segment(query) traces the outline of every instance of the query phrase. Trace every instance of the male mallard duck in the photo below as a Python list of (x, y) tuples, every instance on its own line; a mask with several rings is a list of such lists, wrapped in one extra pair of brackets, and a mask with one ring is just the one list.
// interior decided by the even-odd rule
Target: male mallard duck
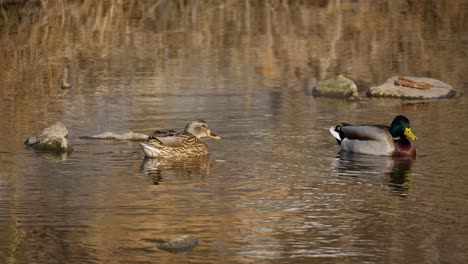
[(147, 143), (140, 143), (146, 156), (154, 158), (156, 157), (161, 158), (183, 158), (207, 155), (209, 151), (208, 145), (202, 140), (199, 138), (208, 137), (216, 139), (222, 139), (210, 131), (207, 124), (204, 120), (196, 120), (188, 123), (185, 128), (184, 131), (177, 133), (173, 130), (167, 131), (155, 131), (154, 134), (149, 137), (151, 140)]
[(409, 120), (404, 116), (400, 115), (395, 117), (390, 126), (382, 125), (352, 125), (344, 123), (335, 127), (330, 128), (330, 132), (337, 140), (342, 150), (357, 153), (374, 155), (397, 156), (415, 156), (417, 151), (409, 139), (414, 140), (418, 138), (411, 132)]

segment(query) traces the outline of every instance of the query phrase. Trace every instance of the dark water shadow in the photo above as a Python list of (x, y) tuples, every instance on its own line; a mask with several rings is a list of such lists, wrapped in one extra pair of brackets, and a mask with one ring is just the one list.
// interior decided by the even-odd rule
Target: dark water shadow
[(363, 177), (363, 175), (384, 175), (388, 176), (388, 185), (394, 194), (404, 197), (409, 193), (412, 176), (412, 172), (411, 167), (416, 158), (414, 157), (391, 157), (367, 155), (345, 152), (341, 152), (337, 157), (336, 163), (334, 165), (335, 168), (341, 175), (355, 177)]
[(72, 156), (72, 151), (67, 152), (63, 152), (57, 151), (58, 152), (53, 151), (49, 151), (39, 150), (28, 147), (25, 146), (25, 150), (26, 149), (32, 153), (36, 154), (40, 157), (49, 162), (54, 163), (58, 163), (66, 161), (66, 160)]
[(146, 172), (148, 176), (151, 176), (153, 185), (158, 185), (164, 182), (164, 179), (170, 177), (177, 177), (190, 178), (198, 176), (204, 177), (210, 174), (211, 163), (208, 155), (203, 157), (199, 157), (187, 159), (179, 160), (176, 159), (170, 160), (151, 158), (144, 158), (140, 167), (140, 172)]
[[(54, 263), (67, 263), (70, 256), (68, 252), (72, 252), (80, 256), (80, 263), (100, 263), (102, 260), (95, 255), (95, 251), (84, 244), (80, 243), (74, 243), (69, 234), (70, 230), (67, 230), (67, 225), (63, 225), (60, 229), (43, 223), (29, 222), (30, 220), (25, 219), (17, 223), (17, 232), (22, 235), (16, 238), (9, 249), (5, 251), (14, 262), (23, 263), (51, 263), (50, 256), (54, 256)], [(83, 225), (74, 225), (72, 229), (79, 230), (83, 230), (89, 228), (89, 226)], [(10, 261), (0, 263), (9, 263)], [(50, 219), (54, 217), (52, 215)]]

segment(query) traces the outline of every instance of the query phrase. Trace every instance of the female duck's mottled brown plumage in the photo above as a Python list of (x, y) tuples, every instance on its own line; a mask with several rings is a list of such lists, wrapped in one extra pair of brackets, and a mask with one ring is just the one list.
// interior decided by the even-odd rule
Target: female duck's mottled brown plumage
[(204, 120), (195, 120), (187, 124), (183, 132), (178, 133), (173, 130), (167, 131), (155, 131), (154, 134), (149, 137), (150, 141), (147, 143), (140, 143), (146, 156), (154, 158), (186, 158), (206, 155), (209, 154), (209, 150), (208, 145), (200, 138), (207, 137), (216, 139), (220, 139), (220, 137), (211, 132)]

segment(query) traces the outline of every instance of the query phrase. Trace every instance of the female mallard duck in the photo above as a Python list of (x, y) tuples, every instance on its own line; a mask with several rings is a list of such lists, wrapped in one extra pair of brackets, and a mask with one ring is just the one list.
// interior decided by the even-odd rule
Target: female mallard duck
[(155, 131), (154, 134), (149, 137), (150, 139), (148, 143), (139, 143), (142, 147), (146, 157), (159, 158), (184, 158), (207, 155), (209, 151), (208, 145), (199, 138), (208, 137), (216, 139), (222, 139), (210, 131), (207, 124), (204, 120), (196, 120), (188, 123), (185, 128), (184, 131), (177, 133), (173, 130), (167, 131)]
[(374, 155), (397, 156), (415, 156), (417, 151), (409, 139), (414, 140), (418, 138), (411, 132), (409, 120), (404, 116), (400, 115), (395, 117), (390, 126), (390, 127), (383, 125), (352, 125), (344, 123), (335, 127), (330, 128), (330, 132), (336, 139), (342, 150), (357, 153)]

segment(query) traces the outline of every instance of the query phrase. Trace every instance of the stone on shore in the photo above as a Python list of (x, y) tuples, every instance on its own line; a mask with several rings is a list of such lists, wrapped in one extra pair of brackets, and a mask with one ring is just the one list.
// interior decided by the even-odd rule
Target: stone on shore
[(378, 86), (371, 87), (367, 92), (368, 97), (383, 97), (407, 99), (435, 99), (450, 98), (457, 95), (457, 91), (451, 86), (439, 80), (431, 78), (421, 77), (406, 77), (394, 76), (386, 80), (386, 82)]
[(32, 136), (27, 139), (24, 144), (35, 149), (46, 151), (57, 152), (68, 152), (73, 150), (72, 146), (67, 138), (68, 134), (68, 130), (66, 129), (65, 125), (60, 122), (56, 122), (56, 123), (44, 129), (40, 135), (36, 136)]
[(312, 94), (315, 96), (320, 96), (336, 98), (340, 98), (350, 100), (355, 100), (358, 96), (358, 92), (356, 84), (351, 80), (347, 78), (342, 75), (337, 76), (329, 79), (323, 80), (318, 82), (314, 88), (313, 87)]

